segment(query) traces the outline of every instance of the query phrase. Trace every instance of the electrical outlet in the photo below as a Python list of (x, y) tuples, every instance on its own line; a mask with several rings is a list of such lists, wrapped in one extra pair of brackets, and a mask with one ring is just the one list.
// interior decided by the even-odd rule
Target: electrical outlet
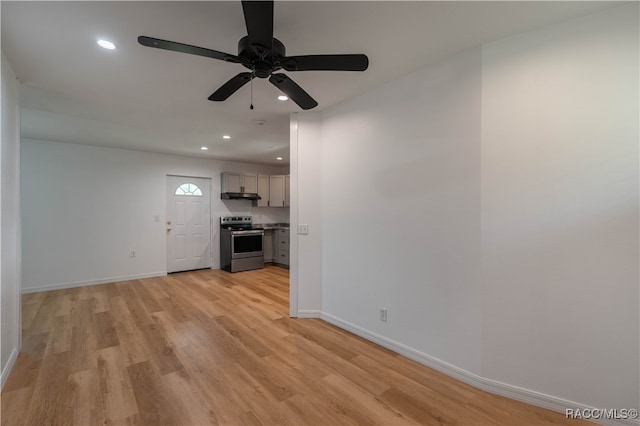
[(309, 225), (307, 224), (299, 224), (298, 227), (298, 234), (303, 235), (308, 235), (309, 233)]
[(385, 322), (387, 322), (387, 308), (385, 308), (381, 307), (379, 310), (379, 317), (380, 321)]
[(133, 249), (130, 253), (130, 257), (133, 258), (137, 257), (136, 256), (136, 251), (134, 250)]

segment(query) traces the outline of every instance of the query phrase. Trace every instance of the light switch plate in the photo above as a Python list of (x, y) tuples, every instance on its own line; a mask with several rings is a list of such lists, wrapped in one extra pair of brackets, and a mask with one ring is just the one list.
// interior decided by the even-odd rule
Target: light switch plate
[(309, 226), (306, 224), (299, 224), (298, 227), (298, 234), (303, 235), (308, 235), (309, 233)]

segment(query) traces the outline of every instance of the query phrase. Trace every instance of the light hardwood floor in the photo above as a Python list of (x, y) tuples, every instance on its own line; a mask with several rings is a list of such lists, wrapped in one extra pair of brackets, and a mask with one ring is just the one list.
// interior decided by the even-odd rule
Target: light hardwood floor
[(263, 424), (267, 425), (418, 424), (501, 425), (580, 424), (559, 414), (479, 391), (319, 320), (288, 318), (288, 271), (274, 266), (261, 270), (231, 274), (217, 270), (202, 270), (157, 278), (25, 295), (23, 299), (23, 349), (2, 392), (2, 425), (62, 425), (139, 424), (152, 425)]

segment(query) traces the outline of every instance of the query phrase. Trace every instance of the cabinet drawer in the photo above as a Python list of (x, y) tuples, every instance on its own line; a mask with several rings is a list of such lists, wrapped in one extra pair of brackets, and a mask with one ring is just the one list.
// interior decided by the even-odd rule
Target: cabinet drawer
[(278, 231), (278, 235), (282, 237), (287, 237), (287, 238), (291, 235), (289, 234), (290, 230), (288, 229), (279, 229)]
[(278, 263), (286, 265), (289, 265), (289, 252), (279, 252), (278, 255), (278, 257), (276, 261)]
[(279, 236), (278, 239), (277, 245), (277, 249), (281, 251), (289, 251), (289, 237), (285, 237)]

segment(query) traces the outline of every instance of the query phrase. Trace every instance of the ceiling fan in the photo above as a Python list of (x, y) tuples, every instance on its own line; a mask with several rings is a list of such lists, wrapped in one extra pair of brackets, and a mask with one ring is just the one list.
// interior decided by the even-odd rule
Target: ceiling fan
[(319, 105), (309, 94), (284, 73), (274, 73), (282, 69), (288, 71), (308, 71), (312, 70), (331, 71), (365, 71), (368, 67), (368, 57), (363, 54), (329, 54), (294, 56), (286, 56), (285, 45), (273, 36), (273, 19), (274, 1), (241, 1), (248, 35), (238, 41), (238, 54), (234, 55), (205, 48), (144, 36), (138, 37), (138, 42), (144, 46), (197, 55), (240, 64), (249, 69), (249, 72), (242, 72), (233, 77), (207, 98), (212, 101), (223, 101), (256, 77), (266, 78), (304, 110), (311, 109)]

